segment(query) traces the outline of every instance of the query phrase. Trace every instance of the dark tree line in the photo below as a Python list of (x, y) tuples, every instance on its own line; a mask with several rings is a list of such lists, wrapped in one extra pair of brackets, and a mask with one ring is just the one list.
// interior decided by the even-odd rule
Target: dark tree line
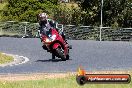
[[(2, 14), (3, 21), (12, 20), (18, 21), (22, 21), (37, 22), (37, 18), (36, 15), (41, 12), (47, 12), (50, 16), (52, 18), (56, 20), (61, 23), (68, 24), (80, 25), (79, 24), (85, 25), (100, 26), (100, 22), (101, 0), (71, 0), (78, 4), (78, 7), (75, 7), (74, 4), (70, 7), (65, 6), (68, 4), (61, 4), (60, 5), (59, 0), (7, 0), (8, 3), (7, 6), (3, 9)], [(103, 7), (103, 26), (124, 27), (132, 27), (132, 0), (104, 0)]]
[[(104, 1), (103, 6), (103, 25), (106, 26), (115, 26), (119, 27), (117, 26), (124, 27), (132, 27), (132, 0), (102, 0)], [(100, 20), (100, 13), (101, 7), (100, 9), (101, 5), (101, 0), (84, 0), (84, 2), (80, 4), (80, 6), (82, 9), (82, 10), (86, 11), (87, 14), (91, 14), (88, 12), (92, 12), (93, 13), (92, 15), (94, 14), (94, 18), (93, 16), (90, 16), (89, 17), (85, 19), (85, 20), (87, 21), (83, 23), (87, 23), (88, 22), (87, 20), (89, 20), (89, 24), (98, 24), (99, 26)]]

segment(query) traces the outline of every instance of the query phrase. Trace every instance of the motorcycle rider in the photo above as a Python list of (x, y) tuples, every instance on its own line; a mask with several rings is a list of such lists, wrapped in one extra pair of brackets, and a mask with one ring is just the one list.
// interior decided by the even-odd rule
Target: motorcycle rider
[[(39, 30), (40, 36), (41, 41), (42, 43), (41, 34), (45, 34), (46, 32), (47, 31), (52, 30), (54, 27), (58, 32), (59, 28), (58, 30), (57, 25), (58, 23), (51, 19), (48, 19), (48, 15), (45, 13), (40, 13), (38, 16), (39, 24), (40, 26), (38, 32)], [(65, 36), (66, 35), (62, 32), (61, 34), (62, 38), (66, 41)], [(45, 45), (41, 46), (44, 47), (42, 48), (47, 50), (46, 46)], [(43, 29), (43, 27), (46, 27), (46, 29)]]
[[(41, 35), (43, 33), (41, 32), (50, 31), (48, 30), (55, 28), (58, 32), (59, 28), (58, 30), (57, 25), (58, 23), (51, 19), (48, 19), (48, 15), (45, 13), (40, 13), (38, 16), (39, 24), (40, 26), (39, 31)], [(65, 34), (62, 32), (61, 34), (64, 40), (65, 40)], [(43, 26), (47, 28), (44, 30), (42, 28)]]

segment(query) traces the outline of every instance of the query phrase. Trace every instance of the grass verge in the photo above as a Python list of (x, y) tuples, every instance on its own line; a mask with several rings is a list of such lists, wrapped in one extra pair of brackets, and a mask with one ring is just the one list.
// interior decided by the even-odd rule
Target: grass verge
[(57, 77), (51, 78), (45, 78), (37, 80), (31, 80), (33, 79), (27, 80), (11, 81), (0, 81), (0, 88), (132, 88), (132, 82), (129, 84), (86, 84), (83, 86), (81, 86), (76, 83), (76, 79), (75, 75), (70, 76), (72, 75), (64, 77), (57, 78), (59, 77), (55, 78)]
[(12, 56), (8, 56), (4, 54), (0, 53), (0, 64), (8, 63), (9, 62), (13, 61), (13, 57)]

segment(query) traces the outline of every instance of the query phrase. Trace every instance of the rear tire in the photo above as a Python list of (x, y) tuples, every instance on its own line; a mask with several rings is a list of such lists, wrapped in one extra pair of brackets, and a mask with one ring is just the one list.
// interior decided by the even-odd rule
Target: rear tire
[(63, 52), (61, 48), (58, 48), (57, 47), (56, 52), (60, 58), (64, 61), (66, 61), (66, 57), (65, 57)]

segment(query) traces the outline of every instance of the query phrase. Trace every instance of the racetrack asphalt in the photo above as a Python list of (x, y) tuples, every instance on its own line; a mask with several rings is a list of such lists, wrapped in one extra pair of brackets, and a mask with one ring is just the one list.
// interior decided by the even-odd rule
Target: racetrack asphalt
[(113, 70), (131, 70), (132, 68), (132, 42), (111, 41), (105, 41), (99, 42), (101, 41), (82, 40), (68, 40), (68, 43), (72, 45), (73, 49), (71, 50), (70, 51), (70, 60), (64, 61), (59, 60), (61, 59), (57, 59), (57, 60), (52, 62), (50, 59), (51, 59), (51, 54), (42, 49), (42, 44), (39, 38), (14, 38), (0, 37), (0, 52), (1, 52), (18, 55), (27, 57), (31, 61), (29, 61), (26, 63), (18, 65), (2, 67), (0, 67), (0, 74), (9, 73), (32, 73), (51, 72), (76, 72), (78, 67), (81, 66), (86, 70), (88, 71)]

